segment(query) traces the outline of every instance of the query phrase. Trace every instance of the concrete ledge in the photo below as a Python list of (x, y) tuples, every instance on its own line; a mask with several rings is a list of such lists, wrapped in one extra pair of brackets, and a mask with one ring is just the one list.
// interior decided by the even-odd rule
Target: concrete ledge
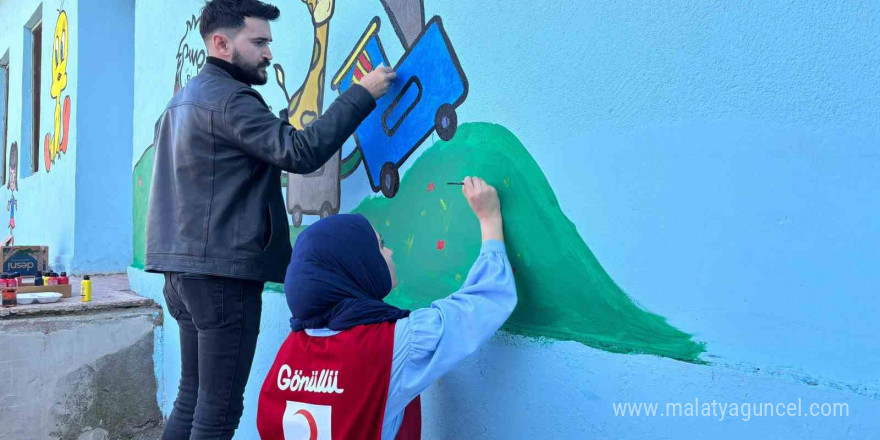
[[(130, 289), (127, 274), (115, 274), (111, 275), (97, 275), (92, 277), (92, 301), (87, 303), (80, 302), (80, 295), (81, 277), (71, 278), (72, 294), (71, 298), (63, 298), (56, 303), (44, 304), (19, 305), (11, 308), (0, 308), (0, 319), (22, 319), (36, 316), (41, 317), (54, 315), (85, 314), (117, 309), (144, 307), (156, 309), (160, 309), (160, 306), (150, 299), (134, 294)], [(158, 314), (160, 321), (162, 315)], [(161, 321), (156, 323), (161, 326)]]
[(81, 438), (98, 438), (97, 434), (108, 433), (111, 439), (142, 439), (159, 437), (163, 420), (156, 398), (157, 388), (153, 359), (158, 326), (164, 312), (151, 300), (131, 294), (126, 275), (93, 276), (93, 302), (79, 303), (78, 282), (75, 296), (54, 304), (19, 306), (3, 310), (0, 325), (0, 404), (0, 439), (42, 439), (77, 440)]

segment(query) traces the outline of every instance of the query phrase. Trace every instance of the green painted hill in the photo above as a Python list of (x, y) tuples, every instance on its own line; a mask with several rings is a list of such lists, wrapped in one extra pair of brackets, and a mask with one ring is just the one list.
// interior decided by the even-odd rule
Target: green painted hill
[(151, 144), (143, 153), (133, 169), (133, 257), (132, 267), (143, 269), (145, 261), (145, 230), (152, 176), (155, 150)]
[[(498, 188), (503, 207), (508, 254), (515, 272), (519, 297), (519, 306), (503, 328), (512, 333), (574, 341), (612, 352), (652, 354), (697, 363), (705, 346), (671, 325), (662, 317), (640, 308), (618, 287), (596, 259), (572, 223), (563, 213), (542, 171), (518, 139), (504, 127), (487, 123), (470, 123), (460, 126), (455, 137), (449, 142), (438, 141), (421, 154), (403, 178), (396, 198), (369, 197), (353, 211), (364, 214), (383, 235), (388, 246), (393, 249), (400, 282), (387, 300), (404, 308), (426, 307), (433, 300), (449, 295), (460, 287), (479, 251), (480, 235), (478, 222), (469, 209), (459, 187), (445, 184), (469, 175), (482, 177)], [(143, 267), (143, 235), (152, 166), (152, 148), (148, 148), (133, 172), (134, 209), (134, 267)], [(269, 284), (267, 289), (283, 291), (283, 285)], [(291, 239), (295, 240), (301, 229), (291, 228)]]
[(612, 280), (589, 249), (571, 221), (564, 215), (542, 171), (525, 148), (511, 132), (501, 126), (487, 123), (462, 124), (452, 141), (435, 143), (418, 158), (402, 179), (400, 192), (392, 199), (372, 197), (365, 200), (354, 210), (365, 215), (383, 236), (393, 251), (400, 283), (387, 301), (402, 307), (422, 307), (457, 290), (479, 252), (480, 242), (479, 224), (469, 209), (459, 187), (446, 184), (469, 175), (482, 177), (498, 188), (502, 203), (508, 254), (515, 272), (519, 296), (518, 306), (504, 328), (512, 333), (578, 341), (590, 346), (614, 352), (646, 353), (695, 362), (704, 350), (704, 345), (692, 341), (691, 336), (669, 325), (664, 318), (638, 307)]

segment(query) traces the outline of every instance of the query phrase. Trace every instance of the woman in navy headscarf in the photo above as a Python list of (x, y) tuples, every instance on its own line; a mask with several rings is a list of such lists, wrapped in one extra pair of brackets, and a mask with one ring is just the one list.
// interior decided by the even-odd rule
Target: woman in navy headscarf
[(285, 291), (292, 316), (290, 322), (292, 331), (281, 348), (261, 390), (257, 414), (258, 429), (263, 440), (307, 439), (383, 440), (420, 438), (421, 424), (419, 394), (473, 352), (498, 330), (514, 309), (517, 299), (513, 275), (504, 247), (500, 204), (496, 190), (481, 179), (467, 177), (463, 183), (463, 193), (480, 222), (483, 242), (480, 254), (459, 291), (424, 308), (409, 312), (382, 301), (397, 284), (392, 252), (365, 218), (356, 214), (337, 215), (320, 220), (301, 233), (296, 242), (286, 278)]

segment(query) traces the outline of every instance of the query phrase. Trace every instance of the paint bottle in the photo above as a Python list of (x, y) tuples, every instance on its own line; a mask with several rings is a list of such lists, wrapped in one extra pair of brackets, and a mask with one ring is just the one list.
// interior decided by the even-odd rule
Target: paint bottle
[(9, 287), (9, 276), (7, 273), (3, 273), (1, 274), (0, 275), (0, 288), (4, 288)]
[(55, 272), (51, 272), (50, 271), (48, 280), (47, 285), (58, 285), (58, 276)]
[(59, 284), (62, 285), (68, 285), (69, 283), (69, 279), (66, 273), (67, 272), (62, 271), (61, 276), (59, 280)]
[(2, 307), (13, 307), (17, 305), (17, 298), (16, 289), (6, 287), (2, 289)]
[(16, 272), (15, 275), (16, 275), (17, 281), (18, 286), (23, 286), (23, 280), (22, 276), (20, 272)]
[(81, 302), (90, 302), (92, 294), (92, 288), (91, 281), (89, 275), (84, 275), (81, 284)]
[(38, 271), (34, 279), (34, 286), (42, 286), (44, 285), (44, 281), (42, 277), (42, 273)]

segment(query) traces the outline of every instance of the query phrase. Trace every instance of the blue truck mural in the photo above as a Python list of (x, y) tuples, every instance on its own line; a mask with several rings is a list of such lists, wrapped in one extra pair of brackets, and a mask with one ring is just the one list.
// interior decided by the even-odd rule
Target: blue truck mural
[[(397, 73), (397, 79), (387, 94), (377, 101), (377, 107), (363, 122), (356, 131), (354, 137), (361, 152), (371, 187), (376, 192), (380, 191), (388, 198), (394, 197), (399, 188), (399, 168), (427, 137), (434, 131), (442, 140), (451, 140), (458, 126), (456, 108), (465, 100), (468, 90), (467, 80), (440, 18), (434, 15), (427, 23), (393, 68)], [(341, 94), (375, 68), (389, 63), (378, 34), (381, 23), (379, 17), (374, 17), (339, 71), (334, 76), (330, 87)]]

